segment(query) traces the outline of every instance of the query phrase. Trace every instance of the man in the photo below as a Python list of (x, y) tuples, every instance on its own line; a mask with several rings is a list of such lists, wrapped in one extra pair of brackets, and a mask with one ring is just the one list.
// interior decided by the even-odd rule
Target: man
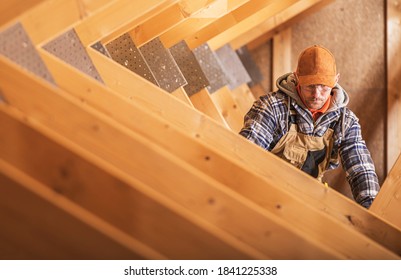
[(262, 97), (254, 103), (252, 107), (245, 117), (243, 127), (240, 134), (263, 148), (272, 152), (314, 177), (320, 180), (326, 170), (338, 167), (340, 158), (356, 202), (369, 209), (380, 188), (372, 159), (361, 134), (361, 130), (358, 119), (352, 111), (346, 107), (350, 98), (337, 82), (339, 79), (333, 54), (327, 49), (321, 46), (315, 45), (306, 49), (300, 54), (296, 71), (282, 76), (276, 82), (278, 90)]

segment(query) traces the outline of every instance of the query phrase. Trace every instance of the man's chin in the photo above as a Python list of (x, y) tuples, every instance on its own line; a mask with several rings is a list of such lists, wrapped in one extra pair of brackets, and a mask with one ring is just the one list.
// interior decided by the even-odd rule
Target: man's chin
[(316, 103), (314, 102), (312, 103), (308, 103), (308, 107), (311, 109), (316, 110), (320, 109), (322, 106), (320, 103)]

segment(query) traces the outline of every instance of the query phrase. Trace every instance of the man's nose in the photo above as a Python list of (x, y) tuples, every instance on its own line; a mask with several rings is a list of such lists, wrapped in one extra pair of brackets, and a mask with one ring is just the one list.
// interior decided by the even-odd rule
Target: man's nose
[(314, 98), (315, 97), (319, 96), (320, 92), (318, 88), (319, 87), (313, 87), (312, 92), (311, 90), (311, 94)]

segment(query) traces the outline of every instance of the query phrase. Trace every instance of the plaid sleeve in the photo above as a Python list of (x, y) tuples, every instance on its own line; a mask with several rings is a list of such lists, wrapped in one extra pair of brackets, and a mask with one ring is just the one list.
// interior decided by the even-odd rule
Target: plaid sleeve
[(273, 134), (275, 130), (276, 126), (276, 119), (274, 111), (274, 105), (272, 102), (272, 96), (262, 96), (259, 100), (255, 101), (249, 112), (245, 115), (243, 128), (241, 129), (240, 134), (252, 142), (268, 150), (270, 145), (273, 140)]
[(339, 151), (343, 166), (355, 200), (361, 205), (367, 208), (369, 208), (377, 194), (380, 188), (372, 159), (364, 140), (362, 139), (361, 130), (358, 120), (352, 112), (348, 111), (349, 118), (347, 118), (345, 135), (340, 147)]

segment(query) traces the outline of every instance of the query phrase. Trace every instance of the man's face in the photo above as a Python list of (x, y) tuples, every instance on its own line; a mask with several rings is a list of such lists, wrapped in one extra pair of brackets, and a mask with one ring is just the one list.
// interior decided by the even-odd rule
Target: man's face
[(322, 108), (324, 104), (325, 104), (330, 95), (332, 88), (328, 86), (317, 84), (313, 85), (303, 86), (300, 86), (300, 94), (304, 102), (307, 106), (309, 109), (313, 109), (316, 110)]

